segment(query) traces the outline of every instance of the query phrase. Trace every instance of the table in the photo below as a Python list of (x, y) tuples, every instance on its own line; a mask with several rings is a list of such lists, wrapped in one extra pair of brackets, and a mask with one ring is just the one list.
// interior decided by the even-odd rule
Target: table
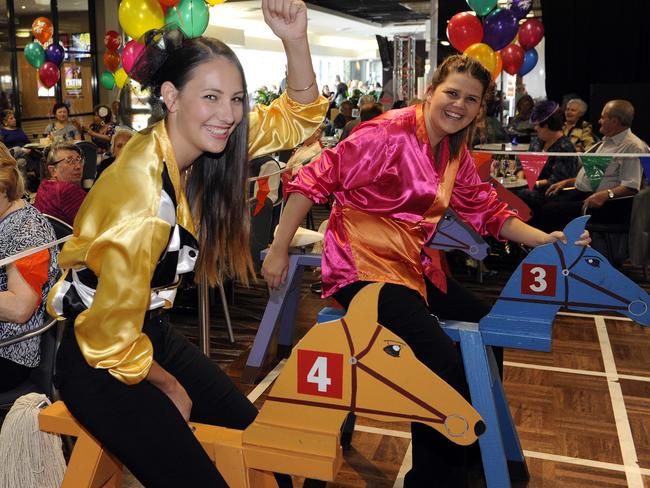
[(477, 145), (472, 149), (478, 150), (495, 151), (499, 151), (503, 150), (508, 151), (528, 151), (529, 147), (529, 144), (518, 144), (514, 146), (510, 143), (490, 143), (488, 144), (483, 144)]
[(528, 184), (527, 180), (523, 179), (519, 179), (512, 180), (509, 178), (499, 178), (499, 182), (506, 188), (511, 189), (524, 187), (528, 186)]

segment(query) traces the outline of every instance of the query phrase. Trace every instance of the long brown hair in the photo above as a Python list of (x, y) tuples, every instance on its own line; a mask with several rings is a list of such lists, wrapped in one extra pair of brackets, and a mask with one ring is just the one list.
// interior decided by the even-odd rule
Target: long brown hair
[(223, 58), (231, 62), (239, 71), (243, 85), (243, 119), (230, 136), (225, 150), (219, 154), (204, 153), (193, 163), (188, 171), (185, 191), (199, 235), (199, 255), (196, 267), (195, 282), (205, 277), (212, 286), (222, 281), (224, 276), (233, 276), (247, 284), (253, 273), (249, 239), (250, 216), (247, 199), (248, 157), (248, 100), (245, 76), (240, 63), (234, 52), (223, 42), (210, 38), (181, 39), (177, 30), (163, 34), (168, 46), (164, 61), (146, 81), (144, 85), (152, 90), (155, 97), (160, 97), (160, 87), (167, 80), (179, 90), (192, 78), (193, 70), (202, 64), (217, 58)]
[(466, 127), (458, 132), (448, 136), (450, 155), (450, 159), (457, 159), (460, 155), (462, 149), (471, 139), (475, 129), (477, 120), (485, 113), (485, 95), (493, 82), (491, 74), (481, 63), (474, 59), (463, 55), (453, 55), (446, 58), (437, 68), (433, 74), (431, 82), (426, 93), (433, 93), (437, 87), (445, 81), (450, 74), (455, 73), (467, 74), (481, 83), (483, 90), (481, 97), (481, 108), (476, 118)]
[(24, 193), (24, 184), (23, 179), (16, 162), (4, 144), (0, 143), (0, 193), (4, 193), (10, 202), (20, 199)]

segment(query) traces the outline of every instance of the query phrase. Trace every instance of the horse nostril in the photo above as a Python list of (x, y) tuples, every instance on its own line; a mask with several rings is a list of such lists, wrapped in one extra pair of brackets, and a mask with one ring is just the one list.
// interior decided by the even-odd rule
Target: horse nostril
[(486, 430), (486, 426), (484, 422), (480, 420), (475, 424), (474, 428), (474, 432), (476, 436), (481, 436)]

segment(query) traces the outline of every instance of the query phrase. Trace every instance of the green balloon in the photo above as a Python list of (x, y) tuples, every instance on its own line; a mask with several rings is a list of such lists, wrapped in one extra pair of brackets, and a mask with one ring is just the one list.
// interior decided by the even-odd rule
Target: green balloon
[(467, 0), (467, 4), (475, 11), (478, 16), (484, 16), (491, 12), (495, 7), (497, 3), (497, 0)]
[(45, 60), (45, 52), (43, 48), (40, 43), (35, 41), (26, 45), (24, 49), (24, 54), (29, 64), (38, 69), (44, 64)]
[(103, 71), (100, 77), (100, 82), (103, 87), (108, 90), (112, 90), (113, 89), (115, 85), (115, 81), (113, 73), (109, 71)]
[(192, 38), (198, 37), (202, 35), (206, 29), (209, 21), (209, 9), (204, 0), (181, 0), (179, 4), (175, 7), (169, 8), (166, 15), (165, 22), (168, 26), (174, 26), (180, 29), (187, 37)]

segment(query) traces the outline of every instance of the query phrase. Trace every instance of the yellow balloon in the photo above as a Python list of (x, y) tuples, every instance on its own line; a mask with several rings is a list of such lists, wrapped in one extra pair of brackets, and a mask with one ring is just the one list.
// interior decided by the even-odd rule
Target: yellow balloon
[(152, 29), (157, 29), (163, 27), (165, 22), (165, 16), (161, 5), (158, 0), (122, 0), (119, 6), (118, 15), (120, 25), (127, 35), (137, 40), (146, 32)]
[(486, 44), (480, 43), (475, 43), (466, 49), (463, 54), (480, 62), (490, 73), (494, 72), (497, 66), (497, 59), (496, 54), (492, 48)]
[(115, 83), (118, 87), (118, 88), (122, 89), (126, 82), (128, 78), (128, 76), (126, 72), (123, 67), (120, 67), (114, 74)]
[(226, 0), (207, 0), (207, 3), (212, 6), (220, 4), (225, 3)]

